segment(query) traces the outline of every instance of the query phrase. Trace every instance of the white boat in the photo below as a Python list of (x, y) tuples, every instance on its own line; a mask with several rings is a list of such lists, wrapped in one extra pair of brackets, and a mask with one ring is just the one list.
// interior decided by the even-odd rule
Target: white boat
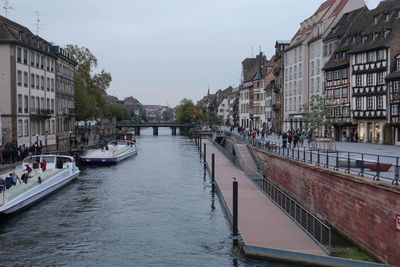
[[(2, 179), (0, 186), (0, 215), (8, 215), (19, 211), (35, 203), (69, 183), (79, 175), (80, 171), (75, 164), (75, 160), (73, 157), (60, 155), (38, 155), (25, 158), (22, 165), (6, 173), (0, 175)], [(6, 189), (7, 182), (6, 177), (9, 176), (9, 172), (19, 177), (15, 184)], [(47, 166), (45, 170), (39, 167), (39, 163), (43, 162), (45, 161)], [(27, 169), (31, 169), (29, 175)], [(27, 179), (21, 180), (22, 176)]]
[(92, 149), (87, 151), (80, 159), (81, 163), (104, 164), (117, 163), (127, 158), (137, 154), (135, 142), (133, 141), (121, 140), (117, 140), (119, 141), (114, 141), (109, 143), (104, 147), (100, 149)]

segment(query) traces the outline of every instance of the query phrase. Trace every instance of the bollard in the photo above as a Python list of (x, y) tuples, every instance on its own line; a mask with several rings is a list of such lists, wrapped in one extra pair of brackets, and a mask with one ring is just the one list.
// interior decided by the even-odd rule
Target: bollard
[(214, 185), (215, 181), (215, 155), (216, 154), (212, 153), (212, 176), (211, 174), (212, 182), (212, 191), (214, 191), (215, 183)]
[(204, 163), (205, 165), (207, 161), (206, 158), (206, 143), (204, 143), (204, 148), (203, 152), (204, 156)]
[(237, 178), (233, 178), (233, 215), (232, 222), (233, 230), (232, 228), (233, 236), (233, 242), (236, 247), (238, 244), (238, 183), (236, 179)]
[(202, 146), (201, 148), (202, 144), (202, 138), (200, 138), (199, 142), (199, 146), (200, 156), (201, 158), (201, 156)]
[(392, 182), (392, 185), (399, 185), (399, 170), (400, 172), (399, 167), (399, 157), (397, 157), (396, 160), (395, 174), (395, 178)]

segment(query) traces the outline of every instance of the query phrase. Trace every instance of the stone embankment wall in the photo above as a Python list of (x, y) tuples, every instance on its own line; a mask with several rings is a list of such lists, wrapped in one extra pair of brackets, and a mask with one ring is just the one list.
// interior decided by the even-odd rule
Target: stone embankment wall
[(266, 163), (265, 173), (267, 177), (296, 199), (305, 207), (354, 241), (362, 247), (379, 258), (386, 263), (400, 266), (400, 231), (396, 230), (395, 223), (396, 214), (400, 214), (400, 187), (391, 186), (388, 182), (375, 182), (368, 178), (364, 178), (300, 162), (262, 151), (257, 149), (261, 159), (262, 157)]

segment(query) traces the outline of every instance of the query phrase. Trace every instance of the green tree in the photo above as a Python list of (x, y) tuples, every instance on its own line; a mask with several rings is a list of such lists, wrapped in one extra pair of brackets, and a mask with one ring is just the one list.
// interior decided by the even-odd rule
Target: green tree
[(185, 98), (180, 101), (180, 103), (176, 108), (176, 117), (178, 122), (188, 122), (192, 123), (193, 122), (197, 123), (202, 122), (203, 116), (203, 110), (199, 107), (195, 106), (192, 101)]
[(317, 95), (313, 95), (310, 100), (307, 104), (303, 105), (304, 114), (303, 118), (307, 129), (308, 130), (316, 131), (320, 133), (325, 129), (329, 128), (330, 123), (327, 119), (330, 110), (326, 107), (325, 102), (325, 98), (321, 96)]
[(117, 121), (130, 121), (131, 119), (131, 115), (129, 111), (124, 105), (120, 104), (112, 103), (114, 104), (106, 104), (104, 110), (104, 114), (105, 116), (109, 116), (116, 117), (117, 119)]
[(88, 48), (83, 47), (79, 47), (76, 45), (67, 45), (66, 49), (77, 63), (75, 75), (76, 106), (77, 112), (77, 120), (86, 120), (103, 114), (105, 105), (104, 97), (106, 93), (106, 89), (109, 87), (112, 80), (111, 74), (103, 70), (99, 73), (94, 73), (93, 71), (97, 66), (97, 58), (92, 54)]

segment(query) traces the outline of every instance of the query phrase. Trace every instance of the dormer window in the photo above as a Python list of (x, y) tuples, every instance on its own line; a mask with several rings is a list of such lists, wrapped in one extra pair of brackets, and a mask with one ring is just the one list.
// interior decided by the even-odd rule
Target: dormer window
[(388, 29), (384, 31), (384, 36), (386, 39), (391, 32), (391, 30)]
[(385, 15), (385, 22), (388, 22), (390, 19), (390, 14), (388, 13), (386, 14)]
[(356, 43), (356, 36), (353, 36), (352, 38), (352, 42), (353, 44)]
[(365, 43), (368, 39), (368, 37), (367, 36), (363, 36), (362, 39), (362, 43)]
[(373, 18), (374, 20), (374, 24), (377, 24), (379, 19), (379, 16), (374, 16)]

